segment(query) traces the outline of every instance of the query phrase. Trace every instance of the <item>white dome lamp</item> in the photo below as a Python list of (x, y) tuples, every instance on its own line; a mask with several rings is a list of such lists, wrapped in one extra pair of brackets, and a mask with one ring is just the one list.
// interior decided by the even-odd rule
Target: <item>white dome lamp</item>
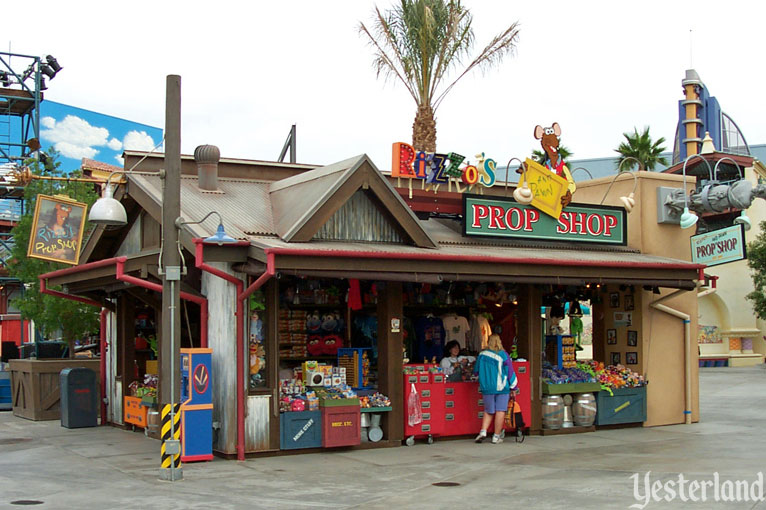
[(104, 185), (102, 197), (97, 200), (91, 207), (88, 219), (91, 222), (98, 225), (113, 226), (123, 226), (127, 224), (127, 215), (124, 207), (121, 203), (113, 197), (115, 186), (111, 182), (113, 176), (117, 174), (126, 174), (122, 171), (115, 171), (109, 175)]
[(528, 187), (526, 175), (526, 167), (520, 159), (513, 157), (508, 162), (507, 169), (509, 169), (512, 161), (514, 160), (518, 161), (522, 170), (523, 174), (520, 188), (517, 182), (516, 188), (513, 192), (513, 197), (516, 202), (526, 205), (531, 203), (534, 197), (532, 190)]
[[(739, 225), (739, 224), (744, 225), (745, 231), (749, 231), (752, 227), (752, 223), (750, 219), (747, 215), (744, 207), (743, 206), (740, 216), (736, 217), (733, 222), (734, 224)], [(740, 180), (745, 178), (741, 168), (736, 161), (729, 157), (723, 157), (717, 161), (714, 167), (714, 180), (717, 181), (717, 170), (720, 163), (724, 160), (728, 160), (732, 162), (737, 168), (740, 176)]]
[(628, 214), (630, 213), (635, 205), (635, 193), (638, 181), (635, 173), (629, 171), (627, 172), (621, 172), (621, 168), (624, 163), (629, 160), (635, 161), (638, 165), (639, 172), (642, 170), (642, 164), (638, 159), (628, 156), (623, 159), (618, 166), (618, 171), (617, 173), (610, 183), (600, 203), (602, 206), (610, 190), (615, 181), (623, 174), (627, 174), (632, 176), (634, 180), (634, 185), (632, 191), (626, 196), (619, 197), (620, 201)]

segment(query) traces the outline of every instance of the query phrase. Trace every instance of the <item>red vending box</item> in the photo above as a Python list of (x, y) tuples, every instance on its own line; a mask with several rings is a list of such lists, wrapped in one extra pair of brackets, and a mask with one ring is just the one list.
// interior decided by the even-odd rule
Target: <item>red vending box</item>
[[(517, 386), (520, 392), (516, 397), (516, 400), (519, 404), (522, 414), (525, 426), (528, 429), (531, 423), (531, 385), (529, 369), (529, 361), (513, 361), (513, 366), (517, 379)], [(510, 427), (506, 426), (506, 430), (510, 430)]]
[[(404, 397), (403, 401), (404, 409), (404, 431), (409, 446), (416, 437), (428, 437), (430, 442), (433, 436), (443, 435), (445, 421), (443, 383), (431, 383), (433, 375), (426, 371), (409, 374), (404, 374)], [(422, 419), (421, 423), (409, 426), (409, 413), (408, 406), (410, 395), (413, 389), (413, 385), (419, 396)]]

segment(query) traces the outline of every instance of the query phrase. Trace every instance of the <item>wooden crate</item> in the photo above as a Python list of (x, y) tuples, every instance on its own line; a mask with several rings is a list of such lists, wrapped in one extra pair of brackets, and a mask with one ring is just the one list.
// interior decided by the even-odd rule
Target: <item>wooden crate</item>
[(45, 360), (18, 359), (9, 361), (11, 377), (12, 403), (13, 415), (32, 420), (57, 420), (61, 418), (60, 407), (60, 371), (66, 368), (88, 368), (99, 374), (100, 368), (100, 359), (67, 359)]

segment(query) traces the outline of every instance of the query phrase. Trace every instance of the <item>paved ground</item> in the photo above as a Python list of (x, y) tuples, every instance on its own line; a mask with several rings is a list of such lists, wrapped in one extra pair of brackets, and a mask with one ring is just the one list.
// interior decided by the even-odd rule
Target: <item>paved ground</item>
[[(716, 471), (722, 480), (756, 481), (758, 471), (765, 471), (766, 439), (763, 434), (766, 411), (766, 367), (704, 369), (700, 375), (702, 423), (685, 426), (622, 429), (563, 436), (529, 437), (523, 444), (477, 445), (468, 440), (444, 441), (399, 448), (255, 459), (241, 463), (217, 459), (211, 462), (184, 465), (184, 481), (170, 483), (158, 480), (159, 443), (140, 434), (109, 427), (86, 429), (65, 429), (57, 422), (30, 422), (0, 411), (0, 508), (19, 508), (21, 502), (41, 502), (32, 508), (57, 509), (197, 509), (358, 508), (366, 510), (405, 508), (430, 509), (477, 508), (490, 505), (500, 508), (538, 509), (625, 508), (645, 502), (635, 500), (633, 473), (640, 473), (639, 495), (644, 496), (643, 475), (649, 470), (651, 482), (677, 481), (679, 473), (698, 481), (712, 480)], [(708, 502), (650, 502), (645, 508), (755, 508), (766, 510), (766, 502), (716, 503), (708, 492)], [(438, 487), (436, 482), (458, 482), (460, 486)]]

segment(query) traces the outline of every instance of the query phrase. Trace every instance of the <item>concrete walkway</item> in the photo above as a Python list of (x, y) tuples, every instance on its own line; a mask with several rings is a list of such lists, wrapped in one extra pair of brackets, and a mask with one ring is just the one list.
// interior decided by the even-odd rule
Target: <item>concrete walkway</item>
[[(65, 429), (57, 422), (34, 422), (14, 417), (11, 412), (0, 412), (0, 508), (19, 508), (22, 502), (40, 509), (244, 509), (357, 508), (367, 510), (405, 508), (430, 509), (477, 508), (491, 505), (497, 508), (536, 509), (627, 508), (635, 504), (644, 505), (644, 473), (651, 471), (650, 482), (675, 483), (681, 472), (687, 480), (711, 481), (717, 471), (721, 480), (754, 482), (759, 471), (765, 471), (766, 369), (761, 367), (703, 369), (700, 378), (702, 420), (699, 424), (597, 431), (593, 433), (529, 438), (522, 444), (478, 445), (469, 440), (440, 441), (407, 447), (254, 459), (242, 463), (217, 459), (211, 462), (184, 465), (184, 481), (166, 482), (158, 480), (159, 442), (138, 433), (113, 428)], [(756, 508), (766, 510), (766, 502), (716, 502), (709, 488), (706, 502), (684, 503), (679, 498), (647, 504), (645, 508)], [(639, 473), (639, 501), (634, 498), (634, 473)], [(461, 485), (443, 487), (432, 485), (439, 482), (455, 482)]]

